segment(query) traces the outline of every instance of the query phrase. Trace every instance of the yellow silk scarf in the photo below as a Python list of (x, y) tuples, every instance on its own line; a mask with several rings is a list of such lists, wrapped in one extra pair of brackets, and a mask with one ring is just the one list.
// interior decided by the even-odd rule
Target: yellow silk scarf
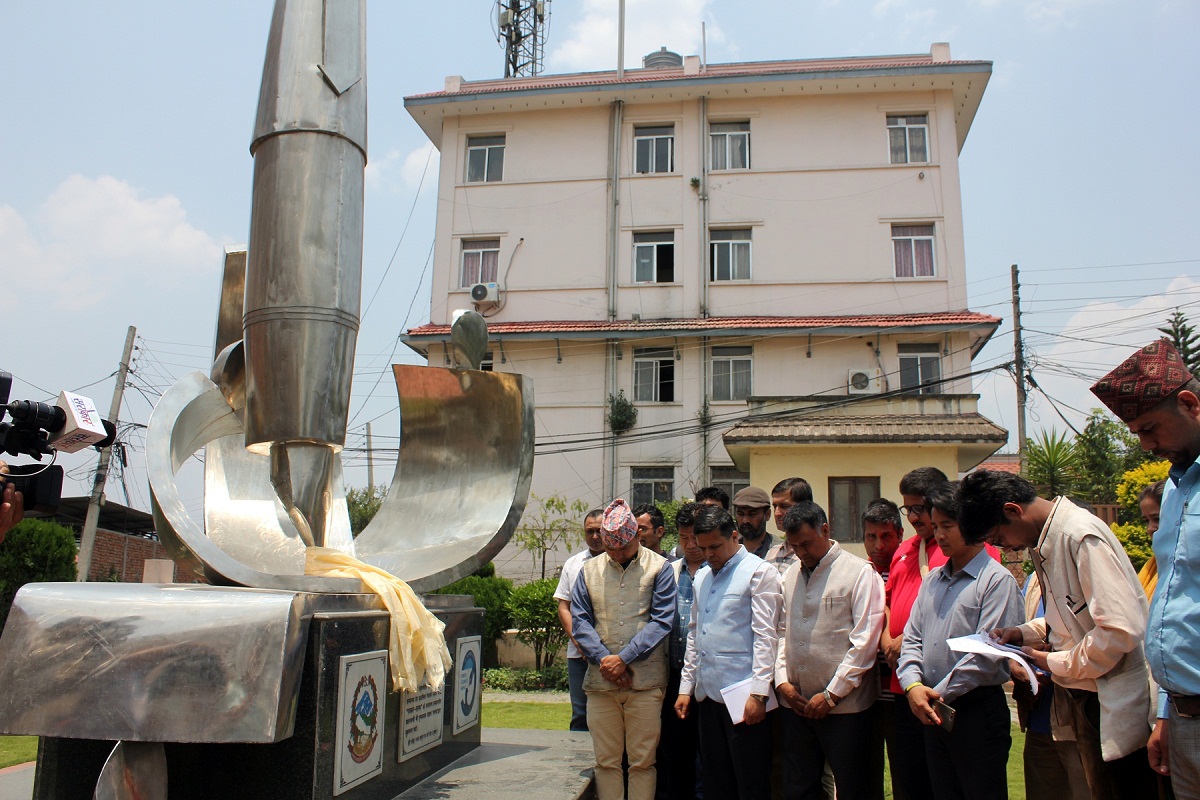
[(444, 631), (445, 624), (427, 609), (407, 583), (379, 568), (366, 564), (343, 552), (329, 548), (307, 547), (305, 573), (312, 576), (355, 578), (380, 597), (390, 614), (389, 663), (393, 687), (414, 693), (421, 685), (426, 684), (436, 691), (442, 687), (446, 673), (452, 662), (445, 640)]

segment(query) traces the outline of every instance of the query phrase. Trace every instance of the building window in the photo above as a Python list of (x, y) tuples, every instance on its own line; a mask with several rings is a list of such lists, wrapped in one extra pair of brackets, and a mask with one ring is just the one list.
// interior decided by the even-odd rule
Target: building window
[(934, 249), (934, 225), (892, 225), (892, 238), (893, 244), (895, 277), (931, 277), (935, 275)]
[(751, 231), (747, 229), (733, 229), (731, 230), (713, 230), (710, 235), (711, 279), (715, 281), (749, 280), (751, 276)]
[(639, 402), (674, 402), (675, 357), (671, 348), (635, 348), (634, 353), (634, 401)]
[(674, 131), (673, 125), (641, 127), (634, 128), (635, 160), (635, 172), (639, 174), (654, 173), (673, 173), (673, 153)]
[(494, 356), (493, 351), (486, 351), (480, 364), (479, 369), (482, 371), (494, 371)]
[(674, 467), (633, 467), (631, 471), (631, 507), (636, 508), (639, 504), (649, 503), (668, 502), (672, 500), (674, 495)]
[(674, 231), (663, 232), (639, 232), (633, 234), (634, 248), (634, 281), (638, 283), (669, 283), (674, 281)]
[(892, 164), (921, 163), (928, 162), (928, 147), (927, 143), (928, 125), (928, 114), (918, 115), (887, 115), (887, 127), (890, 151), (890, 160)]
[(716, 170), (739, 169), (748, 169), (750, 165), (750, 122), (732, 122), (710, 123), (711, 169)]
[(880, 477), (831, 477), (828, 482), (830, 509), (829, 518), (832, 538), (840, 542), (856, 542), (860, 544), (863, 540), (862, 515), (871, 502), (880, 497)]
[(728, 401), (745, 400), (751, 395), (752, 385), (752, 348), (744, 346), (723, 346), (711, 348), (712, 396), (713, 401)]
[(479, 283), (489, 283), (496, 282), (500, 239), (481, 239), (479, 240), (462, 240), (462, 264), (461, 287), (468, 288)]
[(468, 183), (483, 182), (494, 182), (503, 180), (503, 172), (505, 141), (505, 135), (495, 136), (476, 136), (467, 138), (467, 174), (466, 179)]
[(898, 344), (900, 375), (900, 387), (902, 391), (924, 394), (942, 394), (939, 345), (933, 344)]
[(732, 467), (711, 467), (710, 472), (710, 480), (708, 485), (722, 489), (732, 498), (742, 489), (750, 485), (749, 474)]

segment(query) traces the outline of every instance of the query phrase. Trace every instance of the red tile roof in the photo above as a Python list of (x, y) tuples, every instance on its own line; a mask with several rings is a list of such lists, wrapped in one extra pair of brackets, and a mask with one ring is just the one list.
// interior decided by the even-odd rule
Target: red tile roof
[(804, 74), (827, 72), (851, 73), (860, 70), (899, 69), (919, 67), (935, 67), (990, 66), (991, 61), (957, 60), (936, 62), (927, 54), (731, 63), (727, 64), (709, 64), (698, 74), (685, 74), (683, 67), (656, 68), (626, 70), (620, 79), (615, 71), (592, 72), (521, 78), (463, 81), (458, 92), (439, 91), (407, 96), (406, 100), (459, 95), (585, 86), (594, 86), (661, 81), (690, 80), (761, 75)]
[[(788, 317), (767, 317), (757, 316), (605, 321), (599, 320), (547, 320), (512, 322), (488, 322), (488, 333), (493, 337), (520, 335), (524, 338), (535, 338), (540, 334), (549, 337), (556, 335), (592, 336), (614, 333), (634, 334), (660, 332), (665, 335), (688, 332), (705, 333), (764, 330), (769, 331), (793, 330), (808, 333), (818, 333), (828, 329), (862, 329), (868, 331), (893, 328), (992, 327), (1000, 325), (1000, 317), (967, 311), (918, 314), (908, 314)], [(451, 325), (430, 323), (410, 329), (404, 338), (409, 341), (444, 338), (450, 334)]]
[(1002, 444), (1007, 441), (1008, 433), (977, 412), (957, 414), (891, 414), (856, 416), (825, 416), (798, 414), (794, 416), (750, 417), (741, 421), (722, 436), (725, 443), (901, 443), (928, 442), (984, 442)]

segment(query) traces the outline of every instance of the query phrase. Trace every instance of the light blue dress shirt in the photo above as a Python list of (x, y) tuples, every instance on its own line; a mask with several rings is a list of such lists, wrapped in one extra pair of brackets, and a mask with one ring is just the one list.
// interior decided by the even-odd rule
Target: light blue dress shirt
[(1189, 696), (1200, 695), (1200, 459), (1184, 469), (1172, 467), (1165, 489), (1160, 514), (1160, 527), (1153, 537), (1153, 548), (1158, 567), (1158, 582), (1151, 602), (1146, 637), (1146, 655), (1152, 673), (1160, 688), (1157, 712), (1160, 718), (1167, 717), (1167, 693)]

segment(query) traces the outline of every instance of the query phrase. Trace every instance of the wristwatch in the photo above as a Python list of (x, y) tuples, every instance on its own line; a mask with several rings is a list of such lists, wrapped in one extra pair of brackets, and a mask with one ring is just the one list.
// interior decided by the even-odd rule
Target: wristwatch
[(750, 697), (756, 698), (760, 700), (765, 704), (768, 698), (766, 694), (751, 694)]

